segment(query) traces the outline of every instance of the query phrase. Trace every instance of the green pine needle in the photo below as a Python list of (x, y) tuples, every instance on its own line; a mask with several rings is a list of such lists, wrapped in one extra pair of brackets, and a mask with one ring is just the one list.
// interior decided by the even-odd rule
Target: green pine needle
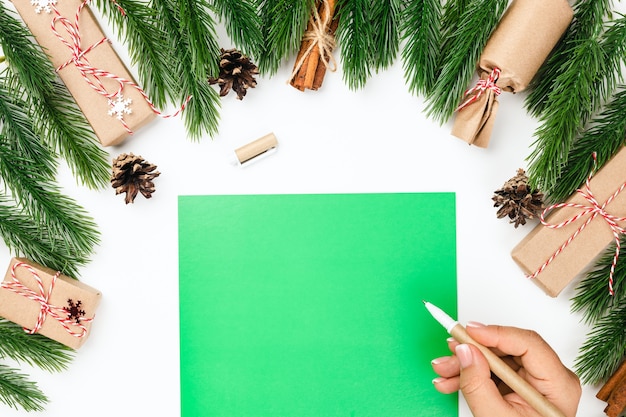
[(402, 24), (401, 31), (405, 42), (402, 54), (405, 77), (410, 91), (414, 94), (426, 94), (430, 92), (435, 82), (438, 65), (441, 37), (440, 31), (441, 7), (441, 0), (418, 0), (408, 2), (402, 13)]
[(179, 33), (184, 35), (190, 56), (191, 70), (197, 80), (205, 79), (210, 76), (215, 76), (219, 74), (219, 61), (215, 58), (220, 56), (220, 49), (216, 39), (215, 23), (209, 11), (207, 0), (178, 0), (174, 3), (179, 7)]
[(612, 308), (610, 312), (596, 323), (581, 348), (574, 367), (576, 372), (585, 384), (596, 384), (600, 382), (605, 381), (614, 373), (622, 361), (626, 353), (626, 333), (623, 328), (626, 328), (626, 304), (622, 303)]
[(28, 380), (27, 376), (21, 374), (16, 370), (0, 363), (0, 401), (15, 409), (21, 407), (26, 411), (44, 411), (44, 406), (48, 401), (46, 397), (40, 390), (34, 382)]
[(530, 186), (548, 193), (557, 186), (563, 167), (567, 164), (570, 149), (595, 111), (606, 101), (614, 90), (621, 71), (621, 66), (626, 60), (626, 18), (621, 18), (613, 23), (601, 38), (591, 38), (577, 42), (568, 52), (569, 62), (563, 66), (561, 75), (557, 80), (558, 84), (548, 96), (546, 108), (540, 115), (540, 126), (535, 133), (534, 149), (529, 157), (528, 175)]
[(553, 188), (544, 191), (547, 200), (558, 202), (564, 201), (582, 185), (588, 175), (594, 168), (592, 155), (595, 151), (597, 155), (597, 166), (602, 167), (616, 153), (625, 145), (626, 133), (626, 87), (622, 86), (619, 91), (615, 94), (592, 124), (575, 143), (569, 153), (566, 164), (564, 165), (559, 179)]
[(373, 40), (373, 27), (370, 20), (372, 3), (367, 0), (341, 0), (337, 3), (339, 23), (337, 30), (336, 37), (339, 45), (341, 45), (340, 55), (343, 66), (343, 76), (344, 80), (350, 89), (356, 90), (364, 87), (371, 74), (370, 70), (372, 61), (371, 56), (371, 51), (374, 47)]
[(237, 48), (247, 55), (256, 59), (261, 56), (263, 48), (263, 34), (261, 26), (261, 21), (260, 12), (257, 8), (258, 6), (256, 0), (212, 0), (212, 4), (217, 14), (225, 24), (226, 32)]
[(316, 0), (259, 0), (264, 40), (264, 47), (261, 55), (258, 59), (258, 66), (261, 73), (272, 75), (276, 73), (283, 60), (288, 57), (299, 49), (302, 37)]
[[(455, 38), (454, 34), (462, 24), (462, 19), (472, 0), (458, 0), (456, 1), (445, 1), (441, 18), (441, 45), (439, 54), (439, 57), (449, 56), (452, 44)], [(440, 64), (444, 64), (441, 61)]]
[(567, 79), (571, 75), (570, 56), (571, 50), (584, 41), (599, 35), (602, 31), (605, 17), (611, 13), (613, 0), (580, 0), (575, 3), (573, 21), (561, 41), (557, 45), (545, 64), (541, 67), (528, 88), (529, 93), (525, 101), (525, 105), (530, 114), (535, 117), (539, 117), (551, 105), (548, 100), (554, 88), (558, 87), (562, 81)]
[[(95, 0), (95, 4), (99, 9), (115, 26), (117, 33), (121, 34), (122, 39), (129, 52), (132, 63), (136, 65), (140, 82), (146, 92), (157, 107), (164, 107), (169, 100), (176, 100), (180, 97), (177, 81), (171, 72), (171, 51), (176, 48), (167, 35), (159, 26), (158, 21), (160, 17), (157, 12), (143, 1), (129, 0), (117, 0), (113, 2), (109, 0)], [(122, 8), (124, 14), (117, 8), (116, 3)]]
[(491, 33), (500, 19), (508, 4), (507, 0), (472, 0), (464, 11), (460, 18), (459, 26), (449, 39), (443, 41), (450, 46), (447, 54), (441, 57), (442, 66), (437, 79), (431, 92), (427, 97), (427, 102), (426, 114), (441, 123), (445, 123), (454, 113), (462, 99), (464, 92), (468, 87), (475, 72), (477, 63)]
[(62, 344), (39, 334), (35, 334), (31, 335), (26, 333), (21, 326), (4, 319), (0, 319), (0, 357), (5, 358), (9, 358), (18, 362), (38, 367), (49, 372), (58, 372), (66, 369), (73, 358), (73, 350)]
[(11, 90), (23, 88), (33, 107), (34, 128), (39, 137), (43, 138), (51, 148), (60, 152), (61, 156), (65, 158), (75, 177), (83, 184), (91, 188), (102, 188), (109, 180), (109, 170), (108, 155), (100, 146), (84, 116), (63, 84), (58, 80), (46, 55), (30, 39), (30, 33), (4, 6), (0, 4), (0, 43), (10, 65), (11, 75), (7, 76)]
[(399, 49), (400, 37), (399, 29), (402, 0), (376, 0), (372, 7), (370, 20), (372, 27), (372, 35), (373, 35), (370, 61), (373, 68), (377, 71), (385, 69), (391, 66), (395, 60)]
[(609, 312), (616, 305), (623, 304), (626, 299), (626, 287), (623, 285), (626, 281), (626, 262), (622, 261), (626, 256), (626, 236), (620, 237), (620, 262), (617, 263), (614, 274), (614, 281), (613, 285), (614, 293), (612, 297), (609, 292), (609, 278), (615, 252), (615, 243), (611, 244), (596, 263), (594, 268), (588, 273), (585, 276), (576, 289), (576, 294), (572, 300), (572, 310), (575, 312), (582, 312), (585, 322), (591, 324), (597, 322)]

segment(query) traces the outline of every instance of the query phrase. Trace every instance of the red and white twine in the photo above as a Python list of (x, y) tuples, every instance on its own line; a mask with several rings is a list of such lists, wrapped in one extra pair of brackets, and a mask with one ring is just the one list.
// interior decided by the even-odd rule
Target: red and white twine
[[(621, 246), (620, 241), (620, 235), (626, 233), (626, 228), (619, 225), (620, 222), (626, 222), (626, 217), (618, 217), (613, 215), (606, 211), (606, 207), (626, 188), (626, 182), (621, 185), (604, 203), (600, 204), (592, 193), (590, 185), (590, 181), (593, 175), (593, 170), (586, 179), (584, 189), (579, 189), (576, 191), (588, 201), (590, 205), (567, 203), (562, 203), (549, 206), (541, 213), (541, 223), (548, 228), (555, 229), (563, 228), (585, 216), (590, 215), (585, 221), (534, 273), (527, 276), (530, 278), (536, 278), (596, 217), (600, 216), (610, 226), (615, 241), (616, 247), (610, 269), (608, 286), (610, 295), (614, 295), (614, 273), (619, 258)], [(558, 224), (550, 224), (544, 220), (546, 213), (557, 208), (572, 208), (581, 210), (578, 214)], [(597, 156), (594, 151), (593, 156), (595, 166)]]
[[(72, 51), (71, 58), (56, 69), (57, 72), (72, 64), (76, 67), (82, 77), (87, 83), (92, 88), (107, 99), (110, 104), (117, 98), (121, 98), (125, 86), (129, 86), (139, 92), (155, 114), (163, 118), (175, 117), (183, 110), (192, 96), (187, 97), (185, 101), (182, 105), (175, 113), (166, 115), (156, 108), (143, 89), (138, 86), (135, 82), (116, 75), (112, 73), (95, 67), (91, 65), (85, 55), (93, 50), (105, 42), (110, 42), (108, 38), (104, 37), (90, 46), (83, 49), (79, 24), (79, 18), (82, 11), (90, 0), (84, 0), (79, 6), (74, 16), (74, 22), (67, 18), (61, 15), (57, 8), (52, 4), (52, 9), (56, 15), (51, 22), (51, 29), (58, 39)], [(103, 84), (102, 79), (111, 79), (117, 82), (118, 87), (114, 92), (109, 92)], [(128, 125), (119, 114), (118, 118), (129, 135), (133, 133)], [(61, 24), (67, 33), (69, 40), (59, 33), (57, 29), (57, 24)], [(110, 0), (115, 4), (122, 15), (125, 16), (124, 10), (114, 0)]]
[(477, 101), (485, 91), (492, 90), (498, 97), (501, 93), (501, 88), (496, 85), (496, 83), (500, 76), (501, 72), (499, 68), (495, 67), (490, 74), (486, 79), (480, 79), (473, 88), (466, 90), (464, 94), (466, 97), (471, 96), (457, 107), (456, 111), (459, 111), (471, 104)]
[[(70, 335), (80, 338), (84, 337), (87, 333), (87, 329), (83, 323), (91, 322), (93, 318), (84, 318), (80, 317), (75, 319), (69, 317), (68, 311), (62, 307), (55, 306), (50, 304), (49, 300), (52, 294), (55, 284), (60, 272), (58, 272), (53, 276), (47, 291), (45, 289), (43, 283), (36, 270), (26, 263), (18, 262), (13, 265), (11, 270), (12, 280), (1, 284), (2, 288), (6, 289), (35, 302), (40, 305), (40, 310), (35, 325), (32, 329), (24, 328), (27, 333), (34, 334), (40, 330), (48, 316), (56, 320)], [(36, 281), (38, 292), (22, 284), (16, 276), (16, 269), (20, 267), (27, 269)]]

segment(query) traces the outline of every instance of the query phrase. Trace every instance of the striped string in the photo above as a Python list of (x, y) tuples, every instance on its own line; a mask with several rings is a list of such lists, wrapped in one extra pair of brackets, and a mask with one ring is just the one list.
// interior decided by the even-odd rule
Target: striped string
[[(56, 15), (51, 22), (51, 29), (58, 39), (71, 50), (71, 58), (56, 69), (57, 73), (73, 63), (82, 77), (88, 85), (101, 95), (108, 99), (109, 106), (113, 109), (108, 114), (115, 115), (129, 134), (133, 133), (123, 117), (123, 113), (131, 113), (130, 109), (123, 107), (126, 111), (114, 111), (117, 103), (124, 102), (122, 94), (125, 86), (129, 86), (139, 92), (155, 114), (163, 118), (175, 117), (184, 110), (192, 96), (188, 96), (182, 105), (175, 113), (166, 115), (156, 108), (144, 90), (138, 86), (135, 82), (116, 75), (110, 72), (92, 66), (86, 56), (90, 52), (105, 42), (111, 42), (105, 37), (83, 49), (79, 24), (79, 18), (82, 11), (90, 0), (84, 0), (79, 6), (74, 16), (74, 22), (63, 16), (53, 4), (52, 8)], [(117, 88), (110, 93), (103, 84), (103, 79), (111, 79), (117, 82)], [(57, 29), (57, 24), (61, 25), (67, 33), (69, 40), (62, 36)], [(115, 0), (111, 0), (117, 7), (121, 14), (125, 17), (125, 12)], [(126, 104), (130, 104), (130, 100), (126, 100)]]
[[(50, 304), (49, 300), (60, 272), (58, 272), (53, 276), (47, 291), (45, 289), (42, 280), (35, 269), (23, 262), (16, 262), (12, 267), (11, 271), (12, 281), (5, 281), (0, 286), (30, 300), (37, 302), (40, 306), (37, 321), (32, 329), (24, 328), (24, 331), (30, 334), (35, 334), (40, 330), (48, 316), (56, 320), (71, 335), (78, 338), (84, 337), (87, 333), (87, 329), (83, 323), (88, 323), (93, 321), (93, 317), (89, 318), (78, 317), (74, 318), (69, 316), (67, 309)], [(22, 284), (16, 276), (16, 269), (21, 267), (27, 269), (32, 275), (36, 282), (38, 292)]]
[[(594, 168), (585, 181), (585, 188), (576, 190), (590, 205), (567, 203), (562, 203), (549, 206), (541, 213), (541, 223), (545, 226), (552, 229), (557, 229), (565, 227), (577, 221), (585, 216), (590, 215), (568, 239), (532, 274), (527, 276), (530, 278), (536, 278), (596, 217), (600, 216), (610, 226), (616, 245), (616, 247), (610, 269), (608, 287), (610, 295), (614, 295), (614, 273), (619, 257), (621, 247), (620, 240), (620, 235), (626, 233), (626, 229), (617, 223), (626, 222), (626, 217), (618, 217), (611, 214), (606, 211), (606, 207), (626, 188), (626, 182), (621, 185), (604, 203), (600, 204), (591, 191), (590, 182), (596, 167), (597, 161), (597, 156), (595, 152), (592, 154), (594, 162)], [(545, 214), (555, 208), (571, 208), (581, 210), (578, 214), (558, 224), (551, 224), (545, 221)]]
[(496, 83), (499, 78), (501, 71), (499, 68), (495, 67), (487, 78), (488, 79), (480, 79), (473, 88), (469, 89), (465, 91), (464, 96), (469, 96), (466, 100), (457, 107), (456, 111), (459, 111), (471, 104), (477, 101), (486, 90), (492, 90), (498, 97), (501, 93), (501, 88), (496, 85)]

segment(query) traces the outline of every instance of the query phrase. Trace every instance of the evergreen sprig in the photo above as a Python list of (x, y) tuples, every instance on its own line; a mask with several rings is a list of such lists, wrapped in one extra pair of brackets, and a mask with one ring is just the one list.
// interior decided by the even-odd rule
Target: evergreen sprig
[(562, 81), (567, 79), (571, 70), (570, 62), (572, 49), (584, 47), (584, 40), (596, 37), (602, 31), (605, 17), (611, 13), (613, 0), (580, 0), (575, 3), (573, 20), (561, 41), (557, 45), (545, 64), (541, 66), (528, 88), (529, 93), (526, 98), (525, 105), (530, 114), (535, 117), (539, 117), (546, 109), (550, 105), (548, 100), (554, 88), (558, 87)]
[[(440, 21), (442, 12), (440, 0), (417, 0), (415, 1), (406, 1), (406, 6), (403, 10), (401, 19), (402, 23), (401, 28), (402, 37), (405, 42), (402, 52), (403, 66), (405, 73), (405, 78), (409, 86), (409, 90), (415, 94), (428, 94), (435, 83), (439, 60), (441, 41), (441, 30)], [(446, 2), (454, 5), (458, 2)]]
[(312, 10), (315, 4), (315, 0), (259, 0), (264, 42), (262, 54), (258, 59), (258, 66), (260, 71), (269, 75), (275, 74), (283, 60), (298, 50)]
[(238, 48), (245, 54), (256, 59), (261, 56), (263, 49), (263, 37), (261, 17), (256, 0), (212, 0), (212, 7), (223, 22), (227, 33), (229, 37)]
[[(614, 293), (613, 297), (609, 293), (608, 286), (611, 267), (614, 259), (615, 249), (615, 243), (612, 243), (607, 249), (591, 271), (587, 273), (576, 288), (576, 294), (572, 300), (572, 311), (583, 313), (583, 318), (586, 323), (593, 324), (597, 322), (609, 312), (613, 308), (617, 305), (625, 304), (626, 300), (626, 262), (618, 262), (615, 268), (613, 285)], [(620, 241), (620, 259), (626, 258), (626, 236), (621, 236)]]
[(35, 132), (30, 118), (28, 104), (12, 90), (8, 90), (0, 77), (0, 116), (0, 175), (20, 206), (24, 208), (41, 229), (41, 233), (47, 233), (49, 241), (62, 240), (68, 247), (63, 249), (68, 253), (73, 254), (60, 269), (69, 273), (76, 271), (78, 265), (84, 265), (99, 240), (99, 234), (95, 224), (82, 207), (61, 193), (59, 188), (54, 182), (54, 155), (43, 145)]
[(591, 156), (595, 151), (597, 155), (597, 166), (601, 167), (625, 144), (626, 138), (626, 99), (626, 86), (621, 86), (590, 126), (575, 143), (571, 149), (567, 158), (567, 162), (563, 167), (559, 180), (552, 189), (545, 191), (546, 199), (557, 202), (564, 200), (572, 194), (575, 190), (581, 186), (590, 172), (594, 169), (594, 162)]
[(378, 0), (373, 3), (371, 13), (371, 23), (373, 27), (372, 34), (373, 35), (370, 61), (372, 66), (377, 72), (385, 69), (391, 66), (395, 60), (399, 51), (400, 35), (400, 24), (402, 5), (402, 0)]
[(66, 369), (73, 358), (73, 350), (62, 344), (39, 334), (35, 334), (31, 335), (26, 333), (21, 326), (4, 319), (0, 319), (0, 357), (4, 358), (8, 358), (18, 362), (37, 367), (49, 372), (58, 372)]
[(575, 370), (583, 382), (589, 384), (596, 384), (609, 378), (615, 371), (626, 354), (626, 333), (624, 329), (626, 326), (626, 304), (621, 303), (614, 306), (607, 314), (597, 321), (593, 328), (588, 334), (575, 363)]
[[(162, 107), (170, 100), (182, 105), (191, 97), (182, 115), (187, 132), (192, 140), (196, 140), (206, 133), (212, 136), (217, 133), (219, 117), (219, 95), (208, 83), (208, 78), (217, 75), (220, 52), (216, 39), (215, 23), (206, 0), (156, 0), (146, 3), (133, 0), (120, 0), (115, 3), (109, 0), (98, 0), (97, 5), (125, 37), (132, 60), (138, 65), (140, 82), (155, 104)], [(118, 5), (125, 11), (121, 14)]]
[(0, 401), (15, 409), (21, 407), (27, 411), (44, 411), (44, 405), (48, 402), (47, 398), (34, 382), (31, 381), (17, 370), (0, 363)]
[(23, 89), (33, 109), (31, 115), (34, 121), (35, 132), (53, 149), (58, 151), (67, 162), (75, 177), (83, 184), (93, 188), (102, 188), (109, 180), (109, 170), (108, 155), (100, 146), (86, 120), (64, 85), (60, 83), (49, 60), (40, 48), (31, 41), (30, 33), (15, 16), (0, 2), (0, 44), (12, 71), (6, 76), (10, 90)]
[(562, 71), (555, 81), (555, 86), (548, 95), (545, 110), (539, 115), (540, 125), (535, 134), (534, 148), (529, 157), (529, 182), (532, 187), (548, 193), (558, 184), (562, 169), (567, 163), (569, 151), (586, 124), (602, 103), (606, 101), (614, 90), (620, 75), (621, 64), (626, 60), (626, 21), (623, 17), (614, 22), (604, 34), (580, 40), (571, 46), (567, 53), (569, 61), (563, 64)]
[[(177, 0), (153, 0), (153, 4), (159, 16), (160, 28), (163, 32), (168, 33), (170, 37), (172, 70), (175, 78), (179, 80), (178, 93), (182, 100), (191, 95), (191, 99), (187, 104), (183, 117), (191, 138), (198, 140), (204, 131), (212, 135), (217, 133), (219, 116), (218, 110), (220, 103), (218, 93), (209, 85), (208, 76), (216, 73), (220, 52), (218, 48), (210, 62), (198, 62), (198, 57), (209, 54), (207, 48), (217, 48), (216, 44), (205, 46), (205, 52), (192, 52), (190, 43), (186, 33), (182, 28), (193, 28), (198, 29), (198, 25), (185, 21), (190, 18), (189, 14), (198, 15), (205, 13), (204, 7), (188, 3), (182, 8)], [(192, 14), (185, 9), (189, 8), (196, 10)], [(207, 26), (206, 31), (212, 30)]]
[(441, 56), (440, 70), (431, 92), (427, 96), (427, 102), (426, 113), (441, 123), (445, 122), (452, 116), (463, 97), (463, 93), (467, 89), (476, 69), (482, 51), (490, 35), (506, 9), (509, 1), (503, 0), (471, 0), (460, 14), (458, 27), (443, 43), (448, 46), (444, 49), (445, 55)]
[(338, 4), (338, 12), (339, 24), (336, 34), (338, 43), (341, 47), (340, 53), (343, 69), (343, 78), (349, 88), (355, 90), (364, 87), (371, 74), (372, 61), (371, 54), (373, 47), (374, 28), (370, 19), (372, 12), (372, 3), (368, 0), (340, 0)]

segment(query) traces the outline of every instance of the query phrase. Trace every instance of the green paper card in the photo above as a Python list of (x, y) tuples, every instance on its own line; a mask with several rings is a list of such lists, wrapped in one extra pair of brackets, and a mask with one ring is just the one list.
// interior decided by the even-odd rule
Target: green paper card
[(432, 387), (433, 372), (429, 361), (448, 353), (445, 330), (428, 314), (421, 300), (429, 300), (456, 316), (455, 196), (451, 193), (397, 193), (385, 194), (251, 195), (179, 196), (179, 264), (181, 400), (182, 417), (436, 417), (458, 415), (457, 395), (441, 395)]

